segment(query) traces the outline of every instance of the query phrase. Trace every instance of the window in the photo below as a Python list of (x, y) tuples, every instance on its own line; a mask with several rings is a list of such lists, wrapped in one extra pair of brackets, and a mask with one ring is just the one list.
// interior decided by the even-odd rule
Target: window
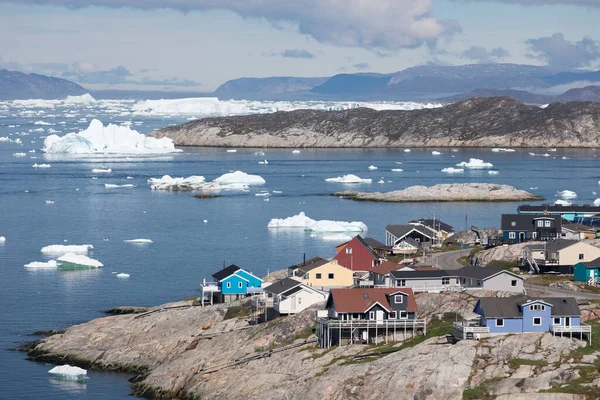
[(375, 313), (374, 311), (370, 311), (369, 314), (369, 318), (370, 320), (374, 320), (375, 318)]
[(537, 232), (532, 232), (532, 237), (533, 239), (537, 238)]
[(226, 286), (227, 288), (231, 288), (231, 282), (227, 282)]
[(242, 288), (243, 284), (244, 283), (240, 282), (238, 284), (238, 288)]
[(406, 285), (406, 280), (402, 279), (403, 280), (398, 280), (397, 283), (398, 287), (405, 287)]
[(517, 285), (517, 280), (511, 280), (511, 285), (512, 287), (516, 287)]
[(509, 239), (515, 239), (516, 237), (516, 233), (514, 232), (509, 232)]
[(551, 227), (551, 221), (545, 221), (545, 227)]
[(418, 243), (420, 243), (421, 239), (419, 238), (415, 238), (415, 241)]
[(496, 319), (496, 327), (504, 327), (504, 319)]
[(537, 226), (539, 227), (543, 227), (544, 223), (543, 225), (543, 221), (539, 220), (538, 222), (537, 220)]
[(516, 222), (514, 221), (512, 221), (511, 224), (512, 227), (516, 227)]
[(399, 316), (400, 315), (399, 319), (407, 319), (408, 317), (408, 315), (406, 311), (400, 311), (400, 312)]
[(395, 311), (391, 311), (389, 315), (389, 319), (397, 319), (397, 312)]
[(450, 278), (446, 277), (445, 277), (443, 278), (442, 279), (442, 285), (449, 285), (450, 283)]
[(584, 254), (579, 254), (579, 260), (583, 260), (584, 258)]
[(304, 275), (304, 279), (307, 279), (308, 281), (309, 277), (309, 273), (307, 273)]
[(348, 247), (344, 250), (346, 250), (346, 254), (352, 254), (352, 248)]
[(481, 286), (482, 285), (482, 281), (480, 280), (477, 281), (477, 286)]
[(298, 303), (300, 306), (302, 299), (301, 297), (298, 297)]
[(328, 275), (328, 279), (334, 279), (334, 273), (329, 273)]
[(352, 319), (358, 320), (359, 318), (359, 314), (357, 313), (353, 313), (352, 315)]
[(394, 300), (396, 304), (399, 304), (403, 303), (403, 295), (395, 295), (394, 298)]
[(556, 317), (554, 318), (553, 319), (553, 325), (560, 325), (561, 323), (561, 319), (560, 317)]
[(533, 311), (545, 311), (545, 305), (537, 304), (530, 306), (530, 310)]
[(320, 273), (316, 273), (316, 279), (321, 279), (322, 278), (322, 274)]
[(542, 319), (540, 317), (536, 317), (534, 318), (533, 319), (533, 325), (536, 326), (541, 326), (542, 322), (541, 323)]

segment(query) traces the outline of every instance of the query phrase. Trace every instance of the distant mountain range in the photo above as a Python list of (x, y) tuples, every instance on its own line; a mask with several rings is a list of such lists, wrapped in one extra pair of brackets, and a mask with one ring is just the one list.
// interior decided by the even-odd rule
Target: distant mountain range
[(20, 72), (0, 69), (0, 100), (33, 99), (63, 99), (70, 95), (81, 95), (87, 93), (86, 89), (76, 83), (63, 79), (34, 74), (27, 74)]
[(586, 86), (588, 87), (572, 89), (560, 95), (556, 96), (537, 94), (525, 91), (518, 90), (478, 89), (470, 92), (439, 99), (437, 100), (443, 103), (452, 103), (462, 101), (476, 97), (486, 98), (493, 97), (507, 97), (529, 104), (548, 104), (556, 102), (582, 102), (586, 101), (593, 102), (600, 102), (600, 86)]

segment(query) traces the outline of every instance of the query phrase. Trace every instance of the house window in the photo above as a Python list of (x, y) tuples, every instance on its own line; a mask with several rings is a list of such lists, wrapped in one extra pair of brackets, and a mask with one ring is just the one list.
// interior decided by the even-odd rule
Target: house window
[(541, 220), (537, 222), (538, 227), (543, 227), (544, 223), (543, 225), (543, 220), (542, 222)]
[(307, 279), (308, 281), (309, 277), (309, 273), (307, 273), (304, 275), (304, 279)]
[(358, 320), (359, 318), (359, 314), (357, 313), (353, 313), (352, 315), (352, 319)]
[(321, 279), (322, 278), (322, 274), (320, 273), (316, 273), (316, 279)]
[(240, 282), (238, 284), (238, 288), (242, 288), (243, 284), (244, 283)]
[(302, 298), (300, 297), (298, 297), (298, 303), (300, 306)]
[(352, 248), (348, 247), (346, 249), (346, 254), (352, 254)]
[(511, 224), (512, 227), (516, 227), (516, 222), (514, 221), (512, 221)]
[(329, 273), (328, 275), (328, 279), (334, 279), (334, 273)]
[(554, 318), (553, 319), (553, 325), (560, 325), (561, 323), (561, 319), (560, 317), (556, 317)]
[(419, 238), (415, 238), (415, 241), (419, 243), (420, 243), (421, 239)]
[(517, 285), (517, 280), (511, 280), (511, 285), (512, 287), (516, 287)]
[(442, 279), (442, 285), (449, 285), (450, 283), (450, 278), (445, 277), (443, 278)]
[(583, 260), (584, 258), (584, 254), (579, 254), (579, 260)]
[(516, 233), (514, 232), (509, 232), (509, 239), (515, 239), (516, 237)]
[(545, 311), (545, 305), (537, 304), (530, 306), (530, 310), (533, 311)]
[(389, 319), (397, 319), (397, 312), (395, 311), (391, 311), (389, 315)]
[(395, 299), (394, 300), (396, 304), (400, 304), (403, 303), (403, 295), (395, 295)]
[(533, 325), (536, 326), (541, 326), (542, 322), (542, 319), (540, 317), (537, 317), (533, 318)]
[(480, 280), (477, 281), (477, 286), (481, 286), (482, 284)]
[(408, 315), (406, 311), (400, 311), (399, 315), (400, 315), (399, 319), (407, 319), (408, 317)]
[(370, 311), (369, 314), (369, 318), (370, 320), (374, 320), (375, 318), (375, 313), (374, 311)]
[(533, 239), (537, 238), (537, 232), (532, 232), (532, 237)]
[(403, 280), (398, 280), (397, 283), (399, 287), (405, 287), (406, 285), (406, 280), (402, 279)]
[(545, 227), (551, 227), (551, 221), (545, 221)]
[(231, 288), (231, 282), (227, 282), (226, 286), (227, 288)]
[(496, 327), (504, 327), (504, 319), (496, 319)]

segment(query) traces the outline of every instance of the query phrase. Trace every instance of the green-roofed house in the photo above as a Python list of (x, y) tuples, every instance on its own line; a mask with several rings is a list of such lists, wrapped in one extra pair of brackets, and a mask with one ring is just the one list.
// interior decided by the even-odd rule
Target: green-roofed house
[(595, 258), (597, 259), (587, 262), (583, 262), (577, 263), (574, 267), (574, 281), (581, 282), (585, 282), (591, 284), (596, 284), (600, 283), (600, 258)]

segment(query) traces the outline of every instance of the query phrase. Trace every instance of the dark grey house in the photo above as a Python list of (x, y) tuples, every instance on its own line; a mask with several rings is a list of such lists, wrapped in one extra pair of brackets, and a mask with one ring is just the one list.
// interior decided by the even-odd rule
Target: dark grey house
[(502, 214), (501, 219), (501, 226), (503, 242), (509, 244), (519, 243), (534, 240), (546, 241), (555, 239), (560, 236), (562, 228), (562, 220), (560, 215), (536, 215), (514, 214)]

